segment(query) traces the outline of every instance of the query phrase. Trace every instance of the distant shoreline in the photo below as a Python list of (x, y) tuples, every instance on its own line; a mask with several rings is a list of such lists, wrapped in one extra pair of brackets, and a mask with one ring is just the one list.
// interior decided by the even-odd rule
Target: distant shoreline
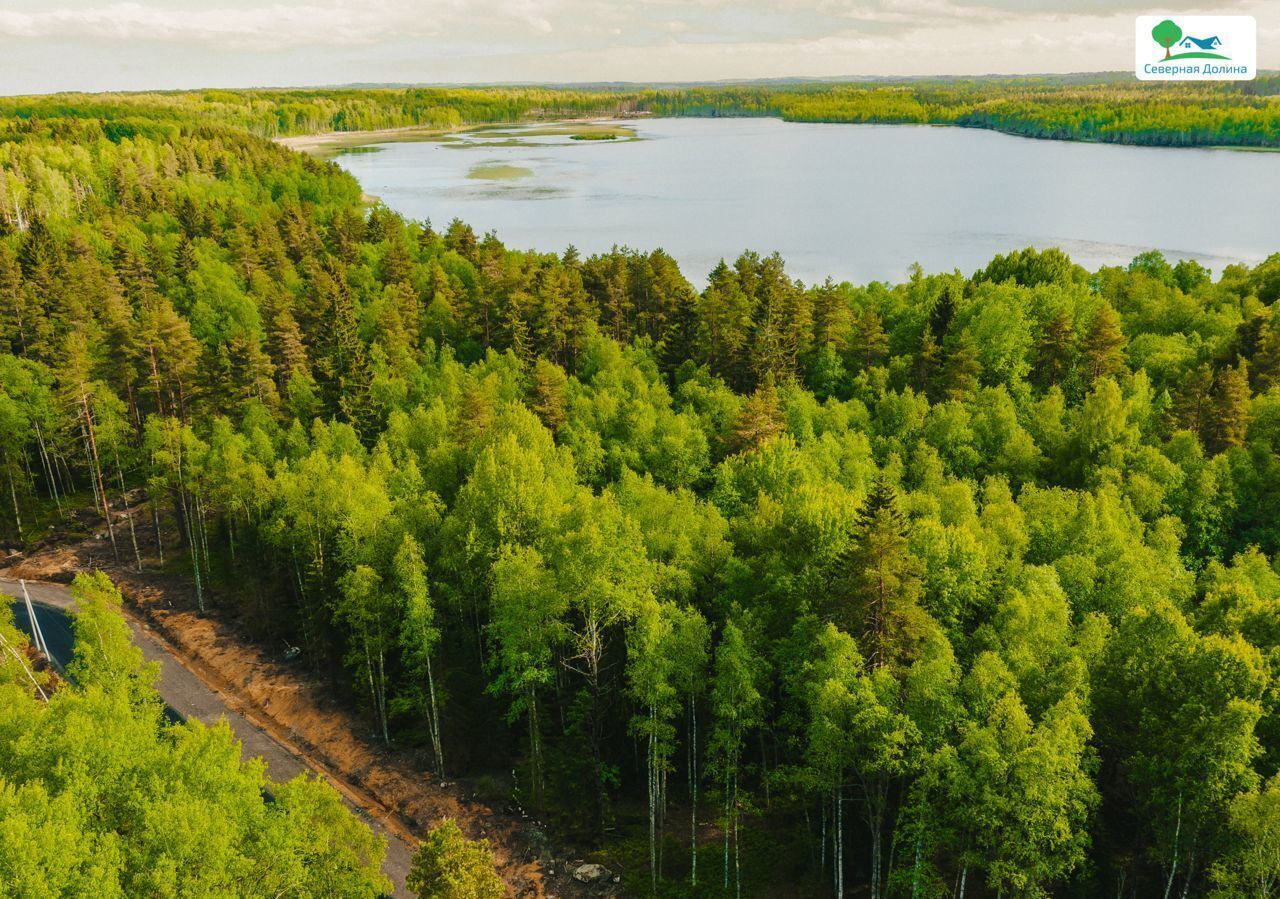
[(335, 131), (301, 135), (295, 135), (272, 138), (274, 142), (294, 150), (313, 153), (329, 148), (338, 148), (387, 141), (431, 137), (467, 130), (473, 126), (463, 126), (455, 128), (436, 128), (428, 126), (415, 125), (395, 128), (357, 131)]
[[(607, 115), (564, 117), (532, 117), (513, 122), (473, 123), (450, 127), (415, 125), (373, 130), (319, 132), (312, 134), (272, 137), (273, 143), (321, 158), (329, 158), (346, 149), (382, 143), (424, 141), (442, 139), (450, 135), (490, 129), (498, 129), (543, 124), (585, 124), (650, 117), (648, 112), (620, 112)], [(1280, 152), (1280, 147), (1231, 144), (1174, 145), (1039, 135), (981, 125), (935, 122), (886, 122), (872, 121), (854, 122), (835, 120), (798, 120), (776, 115), (756, 116), (676, 115), (675, 118), (771, 118), (795, 124), (870, 125), (958, 128), (996, 133), (1015, 138), (1059, 142), (1178, 151), (1203, 150), (1272, 153)]]
[(647, 114), (621, 112), (608, 115), (564, 117), (529, 118), (516, 122), (474, 123), (450, 127), (436, 127), (424, 125), (413, 125), (394, 128), (352, 131), (335, 131), (275, 137), (274, 142), (293, 150), (314, 155), (330, 155), (342, 149), (379, 143), (424, 140), (470, 131), (551, 123), (581, 124), (647, 117)]

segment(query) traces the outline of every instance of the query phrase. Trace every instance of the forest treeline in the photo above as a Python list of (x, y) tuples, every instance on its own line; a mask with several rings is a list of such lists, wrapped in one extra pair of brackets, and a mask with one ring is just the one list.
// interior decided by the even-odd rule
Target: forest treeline
[(91, 114), (11, 121), (0, 139), (0, 175), (14, 207), (0, 218), (0, 480), (6, 533), (31, 542), (77, 504), (97, 507), (122, 564), (140, 564), (147, 533), (177, 525), (163, 560), (193, 577), (202, 607), (217, 601), (271, 645), (291, 644), (363, 709), (376, 740), (418, 748), (439, 775), (515, 771), (514, 798), (549, 827), (644, 859), (630, 886), (671, 895), (745, 895), (782, 879), (795, 894), (845, 896), (1265, 896), (1280, 873), (1280, 578), (1272, 562), (1280, 546), (1280, 257), (1219, 273), (1152, 254), (1089, 273), (1057, 251), (1015, 250), (974, 273), (913, 274), (900, 285), (799, 284), (779, 258), (745, 254), (695, 287), (663, 251), (518, 253), (458, 222), (430, 224), (362, 205), (359, 185), (338, 169), (212, 119), (165, 119), (127, 136)]
[(102, 573), (78, 576), (71, 589), (78, 606), (73, 623), (78, 651), (63, 680), (36, 664), (24, 638), (13, 626), (7, 604), (0, 607), (0, 891), (10, 899), (232, 896), (257, 899), (285, 896), (373, 899), (388, 894), (391, 884), (378, 872), (386, 848), (327, 783), (302, 775), (284, 784), (269, 783), (261, 760), (241, 760), (241, 746), (224, 720), (209, 728), (197, 721), (171, 722), (153, 685), (160, 664), (144, 661), (119, 610), (122, 597)]
[(787, 89), (772, 87), (697, 88), (659, 92), (646, 100), (644, 108), (663, 115), (732, 115), (771, 116), (798, 122), (928, 124), (988, 129), (1031, 138), (1092, 141), (1159, 146), (1234, 146), (1275, 148), (1280, 145), (1280, 76), (1266, 74), (1253, 81), (1227, 85), (1179, 85), (1176, 89), (1123, 79), (1080, 82), (1074, 79), (1001, 79), (925, 81), (902, 84), (816, 84)]
[(31, 121), (81, 119), (100, 121), (106, 136), (163, 138), (177, 133), (197, 116), (203, 122), (245, 129), (256, 135), (274, 137), (332, 131), (344, 132), (417, 126), (440, 129), (537, 119), (644, 114), (672, 116), (769, 116), (797, 122), (935, 124), (989, 129), (1027, 137), (1170, 146), (1280, 147), (1280, 75), (1266, 74), (1246, 83), (1145, 83), (1117, 77), (1055, 77), (848, 83), (809, 82), (650, 88), (643, 87), (399, 88), (334, 90), (228, 90), (127, 94), (64, 94), (0, 99), (0, 120)]

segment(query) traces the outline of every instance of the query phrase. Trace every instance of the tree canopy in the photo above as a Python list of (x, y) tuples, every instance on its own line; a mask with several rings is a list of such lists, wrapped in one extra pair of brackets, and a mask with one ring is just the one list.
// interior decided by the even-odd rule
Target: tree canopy
[[(1276, 876), (1277, 679), (1280, 525), (1280, 256), (1217, 273), (1155, 253), (1088, 273), (1059, 250), (1013, 250), (974, 274), (915, 272), (900, 284), (800, 284), (779, 257), (746, 252), (695, 287), (662, 250), (517, 252), (461, 223), (412, 222), (374, 203), (335, 165), (289, 151), (262, 136), (318, 128), (421, 123), (432, 103), (456, 109), (459, 122), (570, 110), (570, 94), (527, 91), (192, 94), (9, 101), (0, 140), (0, 453), (6, 537), (30, 542), (74, 509), (94, 509), (122, 566), (167, 565), (192, 577), (203, 610), (219, 604), (262, 639), (287, 642), (364, 712), (377, 741), (416, 748), (437, 776), (502, 772), (501, 791), (550, 829), (637, 859), (651, 887), (751, 894), (779, 875), (809, 894), (895, 896), (1266, 895)], [(307, 882), (313, 856), (356, 894), (376, 888), (376, 848), (320, 786), (300, 781), (261, 801), (261, 770), (240, 760), (226, 729), (163, 725), (145, 672), (110, 622), (109, 586), (84, 580), (84, 634), (76, 684), (40, 701), (37, 674), (6, 661), (1, 794), (10, 859), (55, 843), (76, 856), (58, 875), (125, 894), (234, 893)], [(712, 88), (654, 94), (653, 111), (777, 113), (845, 120), (827, 104), (882, 102), (918, 114), (1048, 136), (1221, 142), (1217, 128), (1274, 144), (1274, 106), (1237, 87), (1194, 86), (1184, 95), (1116, 85), (1010, 83), (996, 102), (964, 83), (863, 88)], [(20, 736), (38, 727), (76, 768)], [(149, 813), (122, 837), (116, 824)]]

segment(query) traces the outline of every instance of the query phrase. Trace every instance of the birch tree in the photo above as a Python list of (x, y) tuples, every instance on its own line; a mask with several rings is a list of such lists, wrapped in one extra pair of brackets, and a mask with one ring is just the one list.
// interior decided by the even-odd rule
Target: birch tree
[(425, 679), (427, 697), (426, 714), (436, 773), (440, 778), (444, 779), (444, 761), (440, 717), (440, 703), (432, 661), (441, 637), (437, 612), (429, 592), (426, 574), (426, 567), (421, 548), (411, 535), (406, 534), (394, 558), (393, 565), (403, 607), (401, 638), (402, 645), (410, 662)]
[(722, 887), (728, 891), (732, 882), (735, 895), (741, 897), (740, 829), (742, 816), (748, 803), (748, 796), (741, 783), (744, 765), (743, 758), (747, 735), (762, 722), (764, 698), (759, 688), (763, 663), (749, 643), (745, 632), (731, 620), (724, 625), (715, 653), (711, 689), (711, 700), (714, 722), (708, 745), (713, 773), (718, 777), (722, 790), (723, 811), (722, 826), (724, 838)]

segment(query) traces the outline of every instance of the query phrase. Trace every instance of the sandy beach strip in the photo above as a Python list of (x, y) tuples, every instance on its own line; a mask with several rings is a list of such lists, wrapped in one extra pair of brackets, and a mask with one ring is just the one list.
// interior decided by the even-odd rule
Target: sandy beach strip
[(420, 125), (374, 130), (324, 132), (310, 134), (276, 137), (274, 142), (300, 152), (315, 154), (334, 151), (342, 148), (398, 141), (408, 141), (429, 139), (477, 127), (475, 126), (437, 127)]
[(586, 126), (645, 117), (634, 113), (616, 113), (607, 115), (559, 118), (527, 118), (517, 122), (472, 123), (450, 126), (415, 125), (385, 129), (323, 132), (300, 135), (282, 136), (272, 139), (278, 144), (298, 151), (315, 155), (329, 155), (346, 148), (384, 143), (441, 139), (450, 135), (481, 130), (523, 127), (542, 125)]

